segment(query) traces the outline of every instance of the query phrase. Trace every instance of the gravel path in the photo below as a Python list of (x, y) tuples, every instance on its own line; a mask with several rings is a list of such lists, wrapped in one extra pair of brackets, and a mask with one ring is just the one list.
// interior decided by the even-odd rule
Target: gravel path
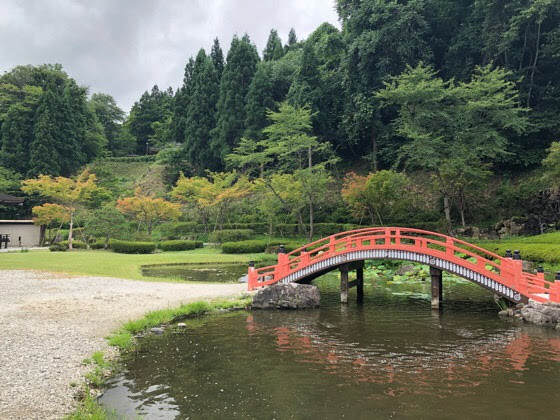
[(125, 321), (139, 317), (151, 310), (177, 306), (181, 303), (201, 299), (239, 295), (247, 289), (245, 284), (195, 284), (157, 283), (101, 277), (70, 277), (49, 273), (26, 271), (0, 271), (0, 419), (59, 419), (75, 407), (71, 382), (79, 383), (86, 370), (81, 364), (82, 360), (90, 356), (95, 351), (108, 349), (104, 337)]

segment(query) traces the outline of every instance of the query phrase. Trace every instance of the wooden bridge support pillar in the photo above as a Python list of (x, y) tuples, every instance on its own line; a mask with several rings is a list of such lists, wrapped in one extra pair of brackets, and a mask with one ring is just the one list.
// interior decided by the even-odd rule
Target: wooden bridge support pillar
[(364, 288), (364, 263), (362, 260), (357, 267), (356, 270), (356, 278), (357, 296), (357, 300), (358, 304), (363, 302)]
[(348, 287), (349, 289), (348, 280), (348, 276), (349, 268), (347, 264), (345, 264), (340, 266), (340, 297), (341, 303), (347, 304), (348, 302)]
[(432, 309), (440, 309), (442, 300), (442, 270), (435, 267), (430, 266), (431, 286), (431, 305)]

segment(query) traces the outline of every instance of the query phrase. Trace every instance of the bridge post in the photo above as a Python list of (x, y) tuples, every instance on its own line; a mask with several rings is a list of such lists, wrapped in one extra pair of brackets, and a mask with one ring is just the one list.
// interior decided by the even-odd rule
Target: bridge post
[(364, 261), (360, 261), (356, 269), (356, 278), (357, 296), (357, 300), (358, 304), (363, 302), (364, 288)]
[(442, 298), (442, 270), (435, 267), (430, 266), (431, 286), (431, 305), (432, 309), (440, 309)]
[(348, 302), (348, 276), (349, 268), (347, 264), (344, 264), (340, 266), (340, 295), (341, 303), (347, 304)]

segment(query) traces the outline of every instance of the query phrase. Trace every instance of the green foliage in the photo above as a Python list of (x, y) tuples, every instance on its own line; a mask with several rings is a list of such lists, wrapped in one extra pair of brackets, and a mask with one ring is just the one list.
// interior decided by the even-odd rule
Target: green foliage
[(61, 243), (57, 243), (49, 246), (49, 250), (52, 252), (63, 252), (68, 250), (68, 246)]
[(544, 178), (549, 184), (556, 188), (560, 188), (560, 142), (553, 142), (549, 148), (547, 157), (543, 161), (543, 166), (545, 170)]
[(254, 231), (251, 229), (227, 229), (225, 230), (220, 230), (213, 232), (209, 235), (209, 241), (217, 243), (232, 242), (250, 239), (254, 235)]
[(263, 61), (271, 61), (280, 59), (284, 55), (284, 51), (281, 40), (276, 29), (272, 29), (268, 38), (266, 46), (263, 52)]
[(202, 248), (203, 243), (199, 241), (183, 240), (169, 240), (158, 243), (157, 247), (163, 251), (179, 251), (192, 250), (198, 248)]
[(167, 91), (160, 91), (157, 85), (154, 85), (150, 92), (144, 92), (139, 101), (134, 104), (131, 110), (130, 115), (126, 123), (129, 131), (133, 135), (136, 140), (136, 145), (135, 152), (138, 154), (148, 154), (149, 144), (152, 138), (155, 134), (155, 128), (154, 123), (161, 123), (168, 120), (171, 116), (172, 112), (173, 93), (170, 87)]
[(149, 254), (154, 252), (156, 248), (156, 244), (151, 242), (135, 242), (115, 240), (110, 240), (110, 247), (113, 251), (118, 253), (133, 254)]
[(264, 252), (266, 248), (270, 245), (279, 245), (276, 243), (272, 243), (267, 240), (247, 240), (243, 241), (231, 242), (226, 242), (222, 243), (221, 247), (223, 253), (230, 254), (239, 254), (260, 253)]
[(211, 166), (211, 162), (219, 162), (220, 156), (213, 155), (209, 146), (211, 138), (210, 133), (215, 126), (215, 117), (219, 91), (219, 77), (211, 57), (207, 57), (205, 52), (202, 48), (196, 57), (190, 83), (190, 94), (185, 123), (185, 140), (183, 151), (184, 156), (190, 163), (193, 172), (197, 174), (203, 174), (206, 168), (218, 169), (218, 166)]
[(211, 147), (213, 155), (223, 159), (238, 143), (244, 131), (246, 97), (249, 86), (254, 75), (259, 58), (255, 46), (251, 42), (247, 34), (240, 39), (234, 35), (227, 57), (226, 64), (221, 80), (219, 99), (217, 106), (217, 117), (216, 126), (212, 133)]

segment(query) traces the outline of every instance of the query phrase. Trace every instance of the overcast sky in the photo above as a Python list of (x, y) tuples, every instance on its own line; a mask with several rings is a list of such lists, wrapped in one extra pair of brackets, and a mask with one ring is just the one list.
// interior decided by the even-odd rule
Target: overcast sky
[(90, 87), (90, 92), (102, 92), (112, 94), (126, 112), (143, 92), (156, 83), (161, 89), (171, 86), (175, 89), (181, 83), (185, 63), (189, 56), (195, 55), (200, 47), (210, 49), (214, 37), (219, 37), (225, 55), (233, 35), (247, 32), (255, 43), (261, 55), (271, 28), (277, 28), (284, 43), (291, 27), (295, 28), (299, 39), (304, 38), (320, 24), (326, 21), (339, 26), (333, 0), (28, 0), (0, 0), (0, 69), (2, 73), (19, 64), (61, 63), (67, 72), (81, 84)]

